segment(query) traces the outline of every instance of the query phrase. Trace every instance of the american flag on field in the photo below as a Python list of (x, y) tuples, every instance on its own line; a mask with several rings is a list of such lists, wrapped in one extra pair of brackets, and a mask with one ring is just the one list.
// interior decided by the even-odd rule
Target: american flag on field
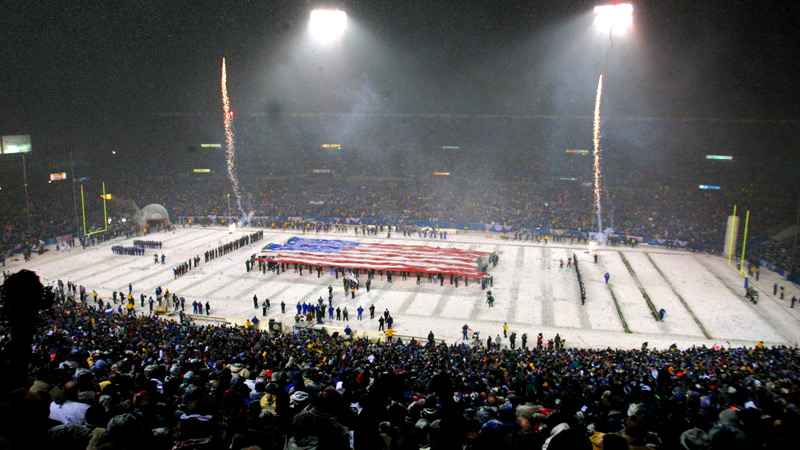
[(475, 278), (485, 276), (487, 272), (479, 271), (478, 258), (489, 256), (489, 252), (448, 248), (441, 248), (419, 245), (411, 245), (368, 243), (338, 240), (292, 238), (285, 244), (270, 244), (264, 247), (256, 259), (261, 261), (318, 266), (334, 266), (355, 269), (367, 269), (449, 274)]

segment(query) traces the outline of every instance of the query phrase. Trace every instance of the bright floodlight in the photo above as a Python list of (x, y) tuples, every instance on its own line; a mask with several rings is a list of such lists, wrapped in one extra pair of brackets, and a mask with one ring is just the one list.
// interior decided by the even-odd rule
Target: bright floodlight
[(597, 6), (594, 8), (595, 18), (595, 25), (601, 29), (605, 30), (622, 31), (626, 30), (632, 26), (633, 22), (633, 4), (623, 3), (625, 4), (617, 4)]
[(336, 10), (312, 10), (310, 17), (309, 30), (314, 38), (322, 42), (328, 42), (336, 40), (342, 36), (347, 26), (347, 16), (344, 11)]

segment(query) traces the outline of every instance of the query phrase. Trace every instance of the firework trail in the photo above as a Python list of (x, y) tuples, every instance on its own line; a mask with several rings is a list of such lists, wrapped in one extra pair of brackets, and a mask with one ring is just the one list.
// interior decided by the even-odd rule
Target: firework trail
[(603, 75), (600, 75), (598, 84), (594, 116), (593, 140), (594, 166), (594, 200), (598, 224), (598, 240), (602, 237), (603, 233), (602, 220), (601, 185), (601, 178), (602, 174), (601, 169), (600, 127), (601, 122), (600, 115), (600, 110), (602, 91)]
[(226, 140), (226, 157), (228, 177), (231, 183), (237, 203), (238, 208), (245, 220), (248, 216), (242, 207), (241, 190), (235, 168), (235, 151), (234, 140), (233, 113), (230, 108), (230, 103), (227, 88), (227, 79), (225, 58), (222, 59), (222, 73), (221, 82), (222, 96), (224, 115), (224, 124)]

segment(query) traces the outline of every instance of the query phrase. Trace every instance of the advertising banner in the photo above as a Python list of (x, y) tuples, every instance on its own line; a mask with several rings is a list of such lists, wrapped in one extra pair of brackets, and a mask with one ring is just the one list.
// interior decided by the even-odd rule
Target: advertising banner
[(30, 135), (7, 135), (2, 137), (2, 154), (30, 153), (32, 148)]

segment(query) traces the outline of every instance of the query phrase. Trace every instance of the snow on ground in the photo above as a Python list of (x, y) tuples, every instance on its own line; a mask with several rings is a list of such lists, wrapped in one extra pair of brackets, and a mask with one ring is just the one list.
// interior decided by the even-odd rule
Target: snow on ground
[[(311, 234), (321, 238), (431, 245), (498, 252), (500, 263), (489, 271), (494, 277), (495, 308), (487, 308), (485, 291), (472, 282), (469, 286), (429, 283), (426, 276), (418, 286), (414, 276), (404, 281), (398, 276), (390, 283), (377, 275), (368, 294), (362, 286), (354, 299), (344, 296), (342, 284), (327, 272), (299, 275), (290, 270), (279, 275), (245, 270), (245, 260), (269, 242), (282, 243), (299, 233), (265, 230), (264, 239), (204, 264), (203, 252), (255, 231), (194, 227), (150, 235), (145, 239), (162, 240), (164, 249), (148, 251), (145, 256), (113, 255), (111, 245), (132, 245), (132, 239), (119, 238), (88, 249), (74, 248), (67, 252), (50, 251), (25, 263), (19, 257), (8, 261), (6, 270), (14, 271), (24, 268), (37, 272), (46, 284), (68, 279), (110, 300), (113, 291), (124, 292), (132, 282), (138, 313), (147, 313), (148, 308), (139, 307), (139, 293), (153, 296), (157, 285), (186, 298), (189, 313), (193, 299), (211, 303), (211, 314), (237, 324), (254, 316), (292, 324), (298, 302), (315, 302), (320, 295), (327, 300), (327, 285), (334, 287), (334, 306), (347, 307), (350, 315), (349, 325), (357, 332), (377, 330), (378, 325), (365, 310), (363, 321), (356, 320), (356, 308), (375, 305), (377, 317), (387, 308), (395, 320), (393, 327), (399, 335), (423, 338), (432, 330), (437, 338), (452, 343), (461, 339), (461, 326), (466, 323), (484, 339), (501, 335), (504, 321), (520, 336), (526, 332), (531, 343), (541, 331), (546, 341), (559, 333), (570, 347), (617, 348), (638, 348), (646, 340), (652, 348), (665, 348), (674, 343), (683, 349), (694, 345), (752, 346), (761, 339), (768, 345), (795, 345), (800, 339), (800, 306), (790, 309), (790, 297), (800, 294), (800, 289), (774, 273), (764, 270), (759, 281), (750, 280), (761, 293), (757, 306), (744, 299), (744, 279), (720, 257), (652, 247), (600, 247), (597, 265), (583, 245), (502, 241), (495, 236), (450, 234), (447, 241), (409, 238), (394, 235), (391, 239), (334, 233)], [(567, 258), (576, 254), (587, 291), (586, 305), (581, 305), (575, 271), (566, 267)], [(201, 258), (200, 266), (175, 280), (172, 267), (197, 255)], [(272, 307), (266, 318), (253, 306), (252, 295), (270, 299)], [(771, 293), (775, 282), (786, 287), (785, 300)], [(325, 326), (341, 330), (346, 322), (326, 319)], [(652, 311), (666, 309), (665, 321), (657, 321)], [(166, 264), (154, 263), (154, 254), (166, 254)], [(280, 301), (286, 302), (286, 314), (280, 314)], [(602, 277), (607, 271), (611, 276), (607, 285)], [(563, 257), (564, 269), (558, 266)]]
[(694, 319), (693, 310), (687, 303), (686, 307), (681, 301), (682, 296), (676, 291), (670, 281), (662, 275), (664, 269), (654, 263), (652, 254), (639, 252), (627, 252), (626, 257), (640, 282), (643, 290), (651, 301), (655, 310), (665, 309), (670, 320), (657, 322), (661, 333), (695, 337), (704, 337), (703, 331)]

